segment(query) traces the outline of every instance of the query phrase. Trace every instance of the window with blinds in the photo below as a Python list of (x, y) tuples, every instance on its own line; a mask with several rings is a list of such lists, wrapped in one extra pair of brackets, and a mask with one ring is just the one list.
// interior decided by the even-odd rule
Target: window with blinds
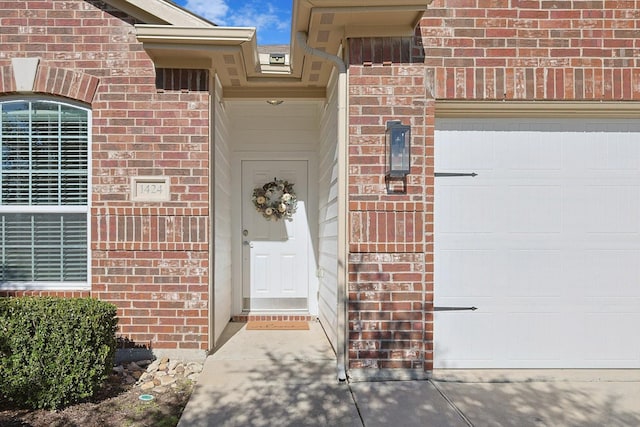
[(1, 192), (0, 207), (0, 289), (15, 284), (22, 287), (46, 288), (51, 287), (87, 287), (88, 186), (89, 110), (56, 101), (35, 100), (11, 100), (0, 102), (0, 141), (2, 149), (0, 181)]

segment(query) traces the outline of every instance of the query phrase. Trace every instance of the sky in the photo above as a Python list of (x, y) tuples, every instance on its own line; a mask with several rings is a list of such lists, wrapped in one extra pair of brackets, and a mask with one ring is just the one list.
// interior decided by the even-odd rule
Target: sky
[(286, 44), (290, 42), (292, 0), (173, 0), (179, 5), (221, 26), (248, 27), (257, 27), (257, 41), (259, 45)]

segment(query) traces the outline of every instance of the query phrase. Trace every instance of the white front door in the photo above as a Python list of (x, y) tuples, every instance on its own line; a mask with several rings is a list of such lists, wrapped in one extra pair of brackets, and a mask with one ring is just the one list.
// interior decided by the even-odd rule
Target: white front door
[[(242, 305), (243, 311), (309, 311), (309, 257), (311, 249), (310, 228), (308, 218), (308, 162), (303, 160), (288, 161), (282, 160), (244, 160), (242, 164)], [(274, 180), (274, 178), (286, 180), (294, 184), (293, 190), (297, 198), (297, 208), (291, 220), (268, 220), (253, 206), (252, 195), (254, 189)]]

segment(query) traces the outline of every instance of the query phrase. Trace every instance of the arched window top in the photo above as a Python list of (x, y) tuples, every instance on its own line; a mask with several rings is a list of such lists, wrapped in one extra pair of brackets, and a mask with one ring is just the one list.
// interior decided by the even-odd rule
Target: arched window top
[(14, 204), (23, 205), (62, 205), (87, 203), (88, 147), (89, 137), (89, 110), (77, 106), (49, 99), (19, 99), (0, 102), (0, 141), (2, 148), (2, 197), (0, 205)]

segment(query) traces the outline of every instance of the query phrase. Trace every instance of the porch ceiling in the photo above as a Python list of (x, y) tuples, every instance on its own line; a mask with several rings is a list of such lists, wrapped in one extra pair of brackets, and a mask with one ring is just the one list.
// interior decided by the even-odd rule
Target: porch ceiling
[(255, 28), (223, 27), (194, 28), (168, 25), (136, 25), (137, 35), (157, 67), (174, 68), (201, 68), (215, 70), (222, 84), (225, 98), (265, 99), (270, 98), (325, 98), (325, 89), (331, 74), (333, 64), (306, 53), (296, 40), (295, 33), (302, 32), (308, 34), (308, 46), (337, 55), (344, 39), (351, 37), (410, 36), (430, 1), (420, 0), (398, 0), (391, 7), (388, 0), (293, 0), (292, 41), (289, 64), (277, 66), (260, 64)]

